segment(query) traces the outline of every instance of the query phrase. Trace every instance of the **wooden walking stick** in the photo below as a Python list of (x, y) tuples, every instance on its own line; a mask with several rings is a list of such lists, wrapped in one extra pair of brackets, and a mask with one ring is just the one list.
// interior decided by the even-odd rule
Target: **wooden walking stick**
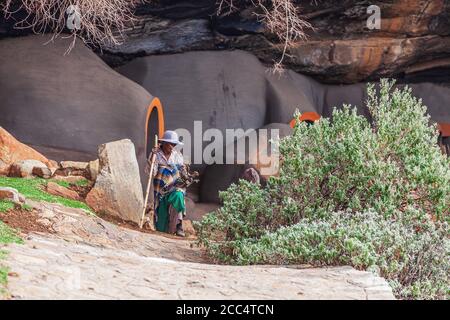
[[(146, 211), (152, 183), (153, 177), (153, 172), (155, 164), (156, 159), (156, 155), (152, 150), (152, 154), (150, 160), (150, 165), (149, 176), (146, 193), (143, 210), (139, 225), (139, 228), (142, 229)], [(150, 217), (150, 229), (154, 231), (155, 230), (154, 219), (154, 208), (151, 208), (150, 211), (151, 212)], [(155, 139), (154, 148), (156, 148), (158, 144), (158, 137), (159, 136), (155, 135)]]

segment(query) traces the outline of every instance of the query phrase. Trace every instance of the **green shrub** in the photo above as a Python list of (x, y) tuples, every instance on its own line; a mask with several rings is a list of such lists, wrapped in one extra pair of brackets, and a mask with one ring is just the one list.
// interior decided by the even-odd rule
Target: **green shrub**
[(386, 219), (374, 211), (368, 211), (363, 213), (343, 212), (333, 213), (326, 219), (306, 218), (293, 226), (283, 227), (272, 233), (267, 233), (257, 239), (246, 239), (237, 243), (234, 248), (235, 264), (310, 264), (315, 266), (334, 265), (351, 265), (358, 269), (375, 271), (388, 280), (396, 295), (405, 298), (444, 298), (449, 289), (448, 282), (449, 258), (448, 223), (435, 223), (427, 216), (415, 210), (411, 210), (394, 219)]
[(448, 227), (450, 196), (450, 163), (437, 146), (437, 129), (430, 121), (422, 102), (413, 97), (409, 88), (392, 90), (394, 82), (382, 80), (378, 99), (374, 85), (369, 85), (367, 106), (372, 114), (372, 123), (348, 106), (334, 110), (331, 119), (322, 119), (311, 127), (303, 123), (297, 124), (292, 135), (280, 141), (281, 160), (279, 176), (270, 178), (265, 189), (242, 180), (220, 194), (225, 204), (217, 213), (208, 215), (197, 226), (199, 230), (199, 244), (204, 245), (211, 256), (222, 262), (243, 264), (256, 263), (293, 263), (306, 262), (315, 265), (334, 265), (349, 264), (361, 269), (377, 266), (383, 276), (390, 280), (397, 296), (407, 298), (440, 298), (444, 295), (449, 267), (441, 258), (448, 255)]

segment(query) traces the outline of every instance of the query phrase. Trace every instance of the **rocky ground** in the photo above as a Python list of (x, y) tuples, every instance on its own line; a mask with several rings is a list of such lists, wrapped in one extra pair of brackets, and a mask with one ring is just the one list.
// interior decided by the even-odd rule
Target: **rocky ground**
[(309, 268), (305, 266), (276, 267), (270, 266), (227, 266), (210, 264), (200, 249), (193, 245), (193, 240), (181, 240), (157, 234), (144, 233), (120, 227), (95, 216), (88, 215), (82, 209), (70, 209), (57, 204), (35, 204), (41, 225), (51, 226), (52, 232), (32, 232), (25, 236), (25, 244), (13, 244), (6, 247), (9, 253), (4, 263), (10, 269), (8, 291), (12, 299), (393, 299), (392, 292), (386, 281), (367, 272), (358, 271), (350, 267), (320, 268)]

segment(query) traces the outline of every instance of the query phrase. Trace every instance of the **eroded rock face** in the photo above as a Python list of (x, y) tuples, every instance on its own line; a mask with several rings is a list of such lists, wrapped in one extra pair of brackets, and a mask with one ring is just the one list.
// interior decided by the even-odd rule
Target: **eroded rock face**
[(100, 170), (93, 188), (87, 196), (86, 203), (97, 212), (104, 212), (111, 215), (117, 216), (125, 220), (139, 223), (143, 208), (143, 192), (139, 172), (139, 168), (133, 143), (128, 139), (102, 144), (98, 149), (99, 159), (99, 168)]
[[(414, 78), (430, 72), (442, 80), (450, 82), (448, 70), (450, 66), (450, 2), (445, 0), (422, 1), (418, 0), (406, 0), (392, 1), (386, 0), (362, 1), (344, 0), (340, 1), (297, 1), (302, 16), (314, 26), (315, 30), (307, 30), (308, 40), (296, 44), (285, 61), (286, 67), (294, 71), (310, 75), (323, 82), (332, 83), (353, 83), (385, 77), (401, 77)], [(178, 2), (166, 1), (142, 5), (137, 10), (138, 22), (127, 31), (129, 37), (122, 46), (107, 49), (101, 56), (113, 66), (121, 65), (135, 56), (178, 53), (195, 50), (210, 50), (241, 49), (254, 53), (265, 65), (270, 65), (279, 59), (281, 46), (256, 17), (254, 9), (244, 9), (246, 5), (239, 1), (234, 2), (243, 9), (229, 14), (215, 15), (215, 1), (195, 1)], [(366, 9), (371, 5), (377, 5), (381, 11), (381, 28), (372, 30), (367, 28), (367, 21), (370, 16)]]
[[(353, 83), (381, 77), (418, 78), (428, 75), (428, 80), (432, 75), (438, 81), (450, 82), (450, 2), (446, 0), (425, 1), (421, 0), (382, 0), (362, 1), (346, 0), (338, 1), (330, 0), (314, 1), (295, 1), (303, 18), (313, 25), (314, 30), (306, 30), (309, 41), (297, 43), (285, 62), (287, 68), (309, 75), (320, 81), (330, 83)], [(221, 15), (217, 15), (217, 0), (189, 0), (181, 1), (163, 0), (149, 2), (138, 6), (136, 10), (137, 19), (125, 32), (127, 37), (123, 45), (107, 48), (98, 53), (110, 66), (117, 67), (141, 55), (169, 54), (200, 50), (216, 50), (239, 49), (252, 52), (266, 65), (271, 65), (280, 58), (282, 45), (257, 18), (255, 8), (251, 6), (250, 1), (233, 1), (241, 9), (230, 13), (225, 7)], [(12, 28), (16, 20), (24, 17), (24, 13), (19, 10), (9, 21), (0, 15), (0, 37), (27, 35), (31, 30), (21, 30)], [(367, 21), (370, 16), (367, 10), (370, 5), (377, 5), (381, 11), (381, 28), (372, 30), (367, 28)]]
[(352, 83), (377, 79), (381, 77), (397, 77), (407, 73), (413, 73), (413, 64), (417, 69), (421, 64), (425, 68), (422, 62), (433, 60), (433, 57), (444, 56), (450, 56), (450, 37), (431, 35), (427, 36), (400, 39), (387, 37), (347, 40), (311, 41), (296, 45), (292, 50), (292, 56), (286, 64), (297, 72), (312, 75), (322, 82), (343, 83)]

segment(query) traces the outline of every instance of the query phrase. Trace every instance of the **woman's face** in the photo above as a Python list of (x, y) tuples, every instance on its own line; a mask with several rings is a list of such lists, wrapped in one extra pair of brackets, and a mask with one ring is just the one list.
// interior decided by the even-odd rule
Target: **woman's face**
[(175, 144), (172, 144), (164, 142), (161, 147), (164, 153), (165, 154), (169, 156), (171, 155), (172, 151), (175, 146)]

